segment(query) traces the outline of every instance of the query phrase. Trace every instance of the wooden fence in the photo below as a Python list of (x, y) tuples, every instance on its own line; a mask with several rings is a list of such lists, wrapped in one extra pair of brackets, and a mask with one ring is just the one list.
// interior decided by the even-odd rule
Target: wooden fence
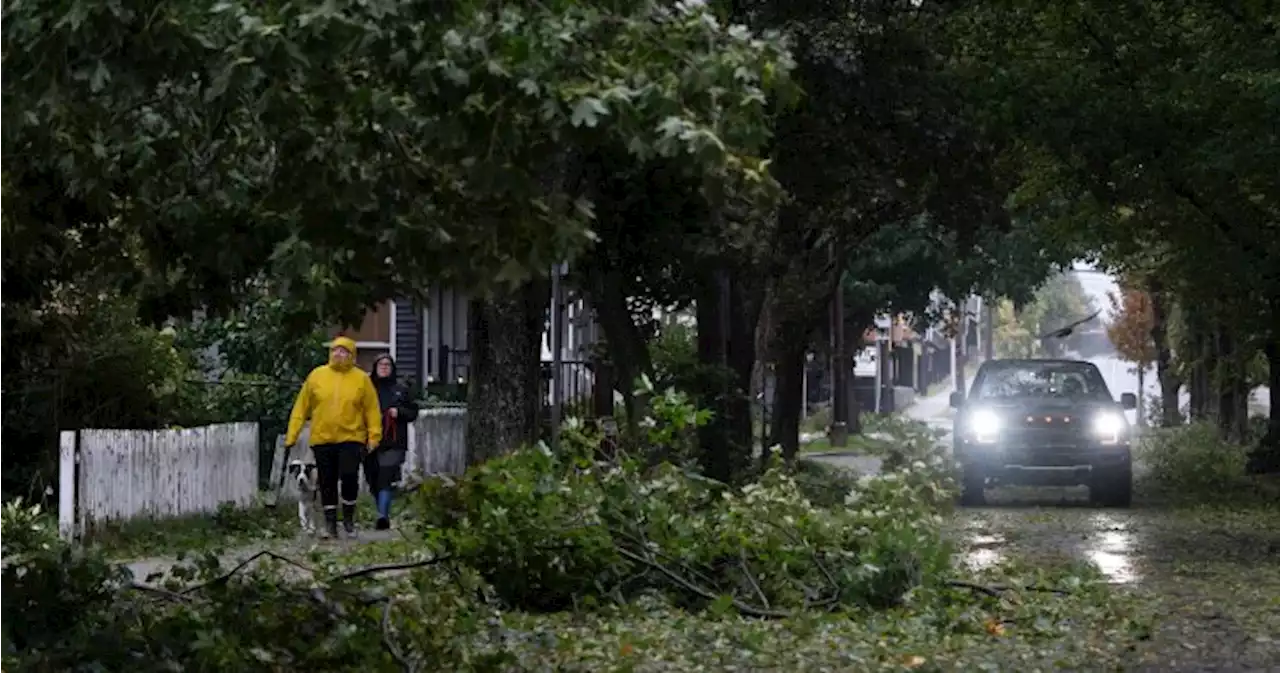
[(65, 431), (60, 434), (59, 531), (66, 539), (89, 532), (95, 524), (145, 517), (161, 518), (212, 512), (225, 502), (247, 507), (258, 493), (259, 475), (258, 425), (254, 423), (233, 423), (178, 430), (95, 430)]
[[(465, 437), (466, 421), (466, 409), (462, 406), (428, 408), (421, 410), (418, 417), (410, 426), (407, 455), (403, 471), (405, 482), (414, 483), (429, 475), (461, 475), (466, 469)], [(303, 431), (291, 452), (286, 455), (283, 436), (279, 436), (271, 472), (270, 484), (274, 494), (269, 499), (295, 500), (297, 496), (296, 485), (285, 479), (284, 471), (290, 461), (314, 462), (309, 446), (309, 427)]]

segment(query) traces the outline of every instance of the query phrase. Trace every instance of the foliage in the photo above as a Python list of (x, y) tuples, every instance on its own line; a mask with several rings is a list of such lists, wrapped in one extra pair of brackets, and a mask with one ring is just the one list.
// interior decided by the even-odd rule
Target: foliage
[[(180, 565), (163, 585), (132, 584), (103, 565), (74, 584), (36, 585), (31, 577), (61, 569), (68, 549), (54, 538), (31, 528), (35, 519), (11, 510), (5, 514), (5, 609), (21, 598), (36, 598), (17, 619), (6, 609), (4, 664), (7, 670), (76, 670), (147, 665), (188, 670), (258, 670), (262, 669), (495, 671), (516, 669), (621, 670), (676, 667), (683, 670), (729, 666), (821, 670), (851, 666), (878, 671), (976, 665), (1046, 663), (1044, 648), (1059, 662), (1095, 662), (1133, 645), (1126, 606), (1115, 604), (1096, 574), (1024, 569), (982, 577), (996, 587), (1034, 587), (1028, 591), (1001, 589), (1008, 598), (989, 598), (963, 587), (916, 593), (905, 607), (843, 615), (807, 614), (788, 619), (764, 620), (717, 613), (689, 614), (660, 595), (645, 594), (628, 603), (553, 614), (534, 614), (502, 610), (473, 572), (418, 550), (393, 562), (345, 569), (318, 553), (309, 562), (266, 554), (232, 569), (209, 557)], [(103, 599), (84, 603), (41, 632), (27, 617), (50, 614), (55, 595), (79, 597), (97, 589)]]
[(325, 363), (324, 331), (313, 328), (300, 330), (290, 325), (287, 301), (264, 288), (245, 294), (246, 302), (222, 315), (208, 316), (177, 322), (175, 343), (191, 361), (190, 367), (197, 375), (187, 382), (190, 400), (179, 422), (192, 426), (212, 423), (250, 420), (258, 422), (264, 457), (269, 455), (278, 435), (285, 431), (289, 412), (301, 381), (313, 367)]
[(1139, 444), (1138, 457), (1146, 468), (1139, 472), (1137, 482), (1140, 492), (1154, 499), (1199, 504), (1250, 501), (1263, 502), (1272, 501), (1280, 492), (1280, 484), (1270, 482), (1265, 478), (1250, 478), (1244, 474), (1249, 449), (1247, 444), (1225, 442), (1211, 423), (1192, 423), (1178, 428), (1160, 428), (1144, 435)]
[[(6, 499), (20, 495), (38, 499), (52, 493), (57, 472), (58, 431), (88, 427), (109, 428), (156, 428), (170, 424), (186, 405), (188, 392), (181, 383), (189, 371), (175, 344), (173, 332), (139, 325), (133, 320), (135, 303), (93, 292), (89, 285), (70, 284), (51, 292), (48, 302), (40, 306), (10, 302), (7, 274), (3, 331), (6, 363), (4, 369), (4, 442), (24, 450), (5, 453), (4, 492)], [(6, 241), (5, 255), (12, 252)]]
[(1004, 358), (1032, 358), (1038, 351), (1039, 341), (1029, 328), (1022, 321), (1012, 301), (1005, 299), (999, 301), (994, 318), (993, 337), (997, 356)]
[(1111, 316), (1107, 326), (1107, 335), (1121, 357), (1143, 369), (1150, 367), (1156, 359), (1156, 348), (1152, 335), (1153, 314), (1149, 296), (1145, 291), (1135, 288), (1125, 288), (1119, 298), (1113, 292), (1108, 296), (1111, 306)]
[[(939, 456), (911, 462), (881, 477), (863, 479), (842, 492), (841, 506), (829, 509), (813, 505), (775, 456), (761, 480), (736, 489), (701, 476), (687, 468), (623, 455), (615, 462), (596, 462), (594, 446), (581, 452), (553, 454), (538, 446), (472, 468), (458, 484), (437, 483), (422, 495), (429, 544), (479, 572), (509, 608), (556, 611), (587, 601), (622, 601), (648, 589), (668, 592), (680, 605), (769, 617), (807, 608), (838, 609), (895, 604), (918, 586), (935, 584), (948, 565), (946, 548), (939, 537), (937, 506), (950, 498), (950, 485)], [(702, 413), (674, 399), (656, 406), (649, 437), (657, 443), (668, 441), (669, 432), (696, 426)]]
[(997, 309), (995, 331), (996, 350), (1000, 357), (1053, 357), (1062, 355), (1074, 341), (1074, 334), (1065, 339), (1043, 338), (1049, 333), (1087, 317), (1093, 312), (1092, 302), (1073, 273), (1064, 272), (1050, 277), (1037, 288), (1030, 302), (1018, 309), (1011, 303), (1002, 303)]
[[(40, 512), (13, 505), (4, 511), (5, 667), (17, 670), (76, 670), (88, 666), (115, 669), (142, 660), (159, 667), (193, 670), (500, 670), (553, 667), (569, 670), (623, 670), (640, 667), (761, 666), (801, 670), (858, 666), (863, 670), (985, 665), (991, 661), (1044, 664), (1044, 647), (1059, 661), (1094, 662), (1130, 644), (1128, 616), (1094, 574), (1024, 569), (982, 577), (991, 586), (944, 580), (951, 567), (934, 498), (945, 490), (939, 455), (882, 476), (851, 480), (829, 508), (810, 503), (795, 479), (775, 461), (760, 482), (736, 490), (667, 464), (651, 470), (638, 461), (596, 462), (583, 455), (555, 455), (534, 447), (478, 466), (454, 485), (440, 479), (419, 497), (432, 525), (453, 518), (453, 526), (423, 528), (424, 538), (396, 541), (394, 563), (366, 548), (360, 556), (374, 564), (346, 569), (333, 557), (315, 551), (307, 561), (265, 552), (228, 570), (213, 554), (179, 565), (161, 585), (140, 583), (107, 564), (95, 549), (72, 551), (41, 525)], [(594, 449), (592, 434), (566, 432), (566, 448)], [(568, 609), (544, 613), (556, 594)], [(1079, 633), (1106, 633), (1080, 644)]]
[(660, 389), (671, 387), (688, 391), (697, 380), (697, 373), (699, 366), (695, 328), (679, 322), (674, 321), (662, 326), (655, 337), (650, 341), (648, 346), (654, 369), (654, 386)]
[[(1114, 3), (1101, 0), (1076, 0), (1051, 6), (1022, 0), (1001, 2), (969, 1), (948, 25), (957, 49), (957, 73), (964, 73), (982, 105), (984, 122), (1004, 130), (1014, 140), (1005, 156), (1020, 175), (1010, 201), (1015, 216), (1036, 220), (1050, 232), (1049, 244), (1080, 250), (1109, 270), (1141, 277), (1167, 314), (1175, 301), (1190, 320), (1192, 343), (1175, 347), (1180, 358), (1191, 355), (1197, 374), (1186, 378), (1193, 389), (1193, 415), (1200, 416), (1209, 394), (1236, 401), (1218, 416), (1224, 435), (1240, 435), (1248, 362), (1258, 344), (1277, 342), (1277, 261), (1280, 257), (1280, 239), (1276, 236), (1280, 199), (1271, 176), (1280, 168), (1276, 143), (1256, 140), (1273, 136), (1272, 120), (1280, 113), (1280, 63), (1276, 7), (1265, 3), (1222, 4), (1200, 0), (1172, 3)], [(1258, 448), (1256, 464), (1277, 466), (1274, 442)], [(1176, 382), (1169, 367), (1162, 365), (1167, 396)], [(1204, 58), (1185, 60), (1186, 53), (1205, 54)]]
[(20, 497), (3, 505), (3, 578), (4, 644), (5, 668), (15, 667), (9, 658), (15, 651), (53, 652), (91, 634), (108, 632), (111, 624), (109, 612), (115, 600), (115, 586), (124, 580), (126, 573), (99, 555), (71, 548), (59, 539), (56, 525), (51, 525), (38, 505), (29, 507)]
[[(640, 161), (663, 157), (707, 184), (735, 185), (751, 193), (767, 192), (770, 184), (757, 151), (767, 139), (776, 95), (789, 96), (789, 61), (780, 40), (719, 21), (706, 6), (639, 2), (595, 7), (567, 1), (505, 7), (493, 14), (465, 1), (443, 4), (397, 2), (316, 7), (276, 3), (151, 3), (127, 8), (41, 2), (15, 4), (4, 25), (5, 53), (12, 55), (5, 83), (5, 175), (19, 188), (5, 193), (23, 227), (76, 229), (114, 243), (134, 242), (143, 272), (114, 284), (142, 292), (154, 315), (180, 315), (200, 305), (223, 309), (266, 272), (305, 319), (357, 318), (366, 305), (400, 291), (416, 293), (440, 281), (466, 287), (516, 282), (578, 251), (592, 239), (590, 198), (574, 178), (576, 159), (598, 147), (614, 147)], [(62, 200), (45, 199), (44, 184)]]

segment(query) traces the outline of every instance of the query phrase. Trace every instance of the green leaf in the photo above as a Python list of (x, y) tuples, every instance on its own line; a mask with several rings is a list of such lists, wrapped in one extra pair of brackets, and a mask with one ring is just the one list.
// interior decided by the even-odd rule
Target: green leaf
[(599, 122), (599, 117), (608, 114), (608, 109), (602, 101), (593, 97), (581, 98), (574, 106), (571, 117), (571, 124), (576, 127), (586, 126), (590, 128), (595, 128)]

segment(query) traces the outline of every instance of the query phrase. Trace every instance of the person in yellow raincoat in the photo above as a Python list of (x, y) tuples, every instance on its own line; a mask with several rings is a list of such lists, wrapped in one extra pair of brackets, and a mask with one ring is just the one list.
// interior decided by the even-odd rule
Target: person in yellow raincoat
[(307, 377), (293, 406), (286, 437), (286, 445), (291, 448), (297, 441), (305, 423), (311, 421), (310, 442), (318, 474), (318, 484), (326, 524), (322, 536), (337, 537), (339, 485), (341, 489), (343, 527), (348, 536), (355, 535), (355, 517), (359, 486), (359, 472), (364, 451), (374, 451), (382, 440), (382, 414), (376, 390), (368, 374), (356, 366), (356, 344), (350, 338), (339, 336), (331, 343), (328, 363), (313, 369)]

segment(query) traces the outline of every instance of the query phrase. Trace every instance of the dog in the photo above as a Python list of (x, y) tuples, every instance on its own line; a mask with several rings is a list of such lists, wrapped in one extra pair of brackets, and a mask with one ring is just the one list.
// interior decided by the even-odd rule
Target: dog
[(299, 525), (305, 532), (314, 534), (316, 530), (314, 514), (318, 500), (318, 473), (315, 463), (305, 463), (300, 460), (292, 460), (289, 465), (288, 472), (289, 478), (293, 479), (297, 487), (298, 495), (298, 509)]

